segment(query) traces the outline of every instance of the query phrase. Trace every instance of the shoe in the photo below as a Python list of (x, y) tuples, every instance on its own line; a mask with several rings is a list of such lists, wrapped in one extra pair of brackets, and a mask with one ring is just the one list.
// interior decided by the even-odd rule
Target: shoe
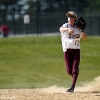
[(66, 92), (74, 92), (74, 87), (71, 86)]

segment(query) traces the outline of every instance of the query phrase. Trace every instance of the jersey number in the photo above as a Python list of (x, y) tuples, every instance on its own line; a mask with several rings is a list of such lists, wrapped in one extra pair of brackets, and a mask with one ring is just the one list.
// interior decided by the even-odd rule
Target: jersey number
[(81, 40), (76, 40), (74, 45), (78, 45), (80, 41)]

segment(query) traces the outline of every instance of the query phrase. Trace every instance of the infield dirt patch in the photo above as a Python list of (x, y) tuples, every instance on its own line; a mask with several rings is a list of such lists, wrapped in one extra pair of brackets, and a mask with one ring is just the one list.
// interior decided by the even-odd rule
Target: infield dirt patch
[(66, 88), (54, 86), (48, 88), (44, 88), (30, 89), (0, 89), (0, 100), (100, 100), (100, 77), (97, 77), (93, 82), (89, 82), (88, 85), (85, 85), (81, 87), (76, 87), (75, 92), (73, 93), (68, 93), (64, 92), (66, 91)]

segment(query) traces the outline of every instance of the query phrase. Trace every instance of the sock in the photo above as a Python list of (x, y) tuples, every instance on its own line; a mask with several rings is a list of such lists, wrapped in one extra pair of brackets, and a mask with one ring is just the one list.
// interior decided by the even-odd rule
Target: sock
[(78, 74), (72, 74), (72, 87), (76, 87), (75, 86), (77, 80)]

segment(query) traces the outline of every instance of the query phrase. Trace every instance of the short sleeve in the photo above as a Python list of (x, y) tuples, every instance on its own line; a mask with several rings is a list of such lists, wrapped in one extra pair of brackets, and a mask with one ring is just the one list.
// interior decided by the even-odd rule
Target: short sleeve
[(66, 23), (62, 25), (62, 27), (67, 28), (68, 24)]

